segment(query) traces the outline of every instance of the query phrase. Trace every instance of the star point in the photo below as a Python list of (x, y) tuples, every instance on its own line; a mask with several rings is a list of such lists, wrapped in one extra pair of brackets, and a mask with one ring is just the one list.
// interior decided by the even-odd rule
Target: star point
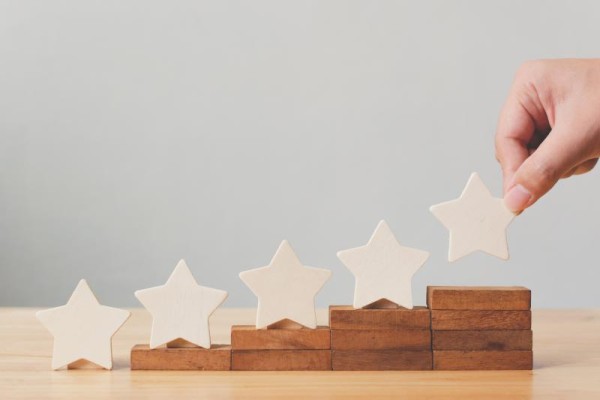
[(448, 260), (452, 262), (479, 250), (504, 260), (509, 258), (506, 229), (515, 216), (504, 204), (503, 198), (494, 198), (477, 173), (472, 173), (460, 197), (457, 199), (441, 203), (430, 207), (432, 213), (450, 232)]
[(52, 364), (52, 369), (58, 369), (80, 360), (85, 360), (107, 369), (112, 369), (112, 350), (111, 341), (112, 337), (130, 316), (128, 311), (101, 305), (94, 295), (86, 281), (81, 279), (66, 305), (37, 312), (36, 316), (54, 337)]
[(429, 257), (429, 252), (400, 245), (397, 239), (386, 222), (382, 219), (377, 226), (374, 232), (366, 245), (337, 252), (338, 257), (342, 262), (355, 276), (354, 308), (362, 308), (383, 299), (387, 300), (409, 309), (413, 308), (412, 295), (412, 277), (419, 270)]
[(138, 299), (151, 314), (153, 319), (150, 342), (150, 348), (156, 348), (162, 345), (178, 339), (182, 339), (203, 348), (210, 348), (211, 343), (209, 325), (209, 316), (226, 300), (227, 292), (221, 290), (205, 287), (198, 284), (184, 260), (180, 260), (164, 285), (136, 291), (135, 295)]
[(331, 271), (324, 269), (304, 266), (300, 261), (289, 243), (283, 240), (268, 266), (262, 267), (244, 271), (239, 274), (240, 278), (258, 298), (258, 305), (256, 323), (256, 328), (260, 329), (287, 319), (309, 328), (316, 328), (316, 318), (314, 300), (317, 294), (331, 275)]

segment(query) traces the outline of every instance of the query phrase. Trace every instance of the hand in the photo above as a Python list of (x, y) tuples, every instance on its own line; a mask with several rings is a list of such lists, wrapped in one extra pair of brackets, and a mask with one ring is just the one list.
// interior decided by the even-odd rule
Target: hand
[(500, 115), (496, 136), (496, 157), (501, 165), (504, 178), (504, 200), (508, 208), (517, 213), (532, 205), (555, 185), (559, 179), (590, 171), (595, 165), (600, 155), (600, 59), (590, 60), (546, 60), (527, 62), (518, 71), (507, 100)]

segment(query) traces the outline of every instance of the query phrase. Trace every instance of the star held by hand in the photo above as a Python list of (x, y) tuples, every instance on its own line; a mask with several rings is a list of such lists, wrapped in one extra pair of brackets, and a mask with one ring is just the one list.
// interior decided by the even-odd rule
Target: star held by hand
[(502, 198), (494, 198), (477, 173), (472, 173), (460, 197), (456, 199), (432, 206), (430, 210), (434, 215), (450, 232), (448, 260), (451, 262), (479, 250), (504, 260), (509, 258), (506, 229), (515, 216), (505, 205)]
[(135, 295), (138, 299), (151, 314), (153, 319), (150, 342), (150, 348), (153, 349), (178, 339), (182, 339), (197, 346), (209, 349), (211, 344), (209, 326), (209, 317), (225, 300), (228, 292), (198, 285), (184, 260), (180, 260), (164, 285), (136, 291)]
[(85, 280), (81, 279), (66, 305), (37, 312), (36, 316), (54, 337), (52, 364), (52, 369), (58, 369), (81, 360), (85, 360), (107, 369), (112, 369), (112, 348), (111, 341), (112, 337), (130, 316), (130, 312), (124, 310), (101, 305), (96, 298)]
[(425, 251), (403, 246), (398, 241), (386, 222), (382, 220), (377, 226), (367, 245), (340, 251), (336, 255), (355, 276), (354, 308), (362, 308), (383, 299), (390, 301), (400, 306), (411, 309), (413, 308), (412, 293), (412, 277), (423, 265), (429, 257), (429, 253)]
[(316, 328), (316, 317), (314, 300), (316, 295), (331, 275), (331, 271), (302, 265), (289, 243), (284, 239), (268, 266), (240, 272), (240, 278), (258, 298), (258, 305), (256, 323), (256, 328), (260, 329), (284, 320), (290, 320), (309, 328)]

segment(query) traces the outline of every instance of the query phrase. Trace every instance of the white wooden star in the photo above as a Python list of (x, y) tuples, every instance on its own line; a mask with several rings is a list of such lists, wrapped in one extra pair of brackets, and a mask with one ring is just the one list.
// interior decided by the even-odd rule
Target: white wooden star
[(101, 305), (96, 298), (85, 280), (81, 280), (72, 294), (66, 305), (37, 312), (36, 316), (54, 337), (52, 364), (52, 369), (58, 369), (81, 360), (86, 360), (106, 369), (112, 369), (112, 353), (111, 338), (130, 316), (128, 311)]
[(138, 299), (151, 314), (153, 318), (150, 342), (150, 348), (154, 349), (164, 344), (180, 339), (184, 340), (198, 346), (209, 349), (211, 344), (209, 326), (209, 317), (224, 301), (227, 296), (227, 292), (198, 285), (184, 260), (180, 260), (164, 285), (136, 291), (135, 295)]
[(505, 205), (502, 198), (494, 198), (477, 173), (472, 173), (460, 197), (457, 199), (432, 206), (430, 210), (434, 215), (450, 232), (448, 260), (451, 262), (478, 250), (484, 251), (489, 254), (505, 260), (509, 258), (506, 234), (506, 229), (515, 216)]
[(290, 245), (287, 241), (283, 241), (268, 266), (244, 271), (239, 274), (240, 278), (258, 298), (258, 305), (256, 323), (256, 329), (264, 328), (283, 320), (288, 319), (309, 328), (316, 328), (316, 317), (314, 299), (316, 295), (331, 275), (331, 271), (324, 269), (303, 266)]
[(355, 276), (355, 287), (353, 307), (358, 308), (364, 307), (383, 299), (390, 301), (404, 307), (412, 309), (413, 305), (412, 296), (412, 278), (415, 273), (425, 263), (429, 256), (428, 252), (400, 245), (400, 244), (387, 224), (383, 219), (377, 226), (372, 236), (366, 245), (337, 252), (338, 257)]

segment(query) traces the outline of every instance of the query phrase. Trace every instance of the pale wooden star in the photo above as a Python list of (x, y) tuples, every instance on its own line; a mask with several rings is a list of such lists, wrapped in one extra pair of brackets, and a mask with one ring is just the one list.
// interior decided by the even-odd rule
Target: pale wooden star
[(81, 280), (72, 294), (66, 305), (37, 312), (36, 316), (54, 337), (52, 364), (52, 369), (58, 369), (81, 360), (85, 360), (107, 369), (112, 369), (112, 353), (111, 338), (130, 316), (128, 311), (101, 305), (96, 298), (85, 280)]
[(309, 328), (316, 328), (316, 318), (314, 300), (316, 295), (331, 275), (331, 271), (324, 269), (303, 266), (287, 241), (283, 241), (268, 266), (245, 271), (239, 274), (240, 278), (258, 298), (258, 305), (256, 323), (256, 328), (260, 329), (286, 319), (293, 321)]
[(150, 342), (150, 348), (154, 349), (164, 344), (180, 339), (204, 348), (210, 348), (209, 316), (224, 302), (227, 296), (227, 292), (198, 285), (184, 260), (180, 260), (164, 285), (136, 291), (135, 295), (138, 299), (151, 314), (153, 318)]
[(412, 293), (412, 278), (415, 273), (425, 263), (429, 256), (428, 252), (400, 245), (387, 223), (381, 220), (367, 244), (360, 247), (339, 251), (336, 255), (355, 276), (355, 287), (353, 307), (358, 308), (364, 307), (383, 299), (387, 300), (409, 309), (413, 308)]
[(457, 199), (432, 206), (430, 210), (434, 215), (450, 232), (448, 260), (451, 262), (478, 250), (505, 260), (509, 258), (506, 234), (506, 229), (515, 216), (505, 205), (502, 198), (494, 198), (477, 173), (472, 173), (460, 197)]

